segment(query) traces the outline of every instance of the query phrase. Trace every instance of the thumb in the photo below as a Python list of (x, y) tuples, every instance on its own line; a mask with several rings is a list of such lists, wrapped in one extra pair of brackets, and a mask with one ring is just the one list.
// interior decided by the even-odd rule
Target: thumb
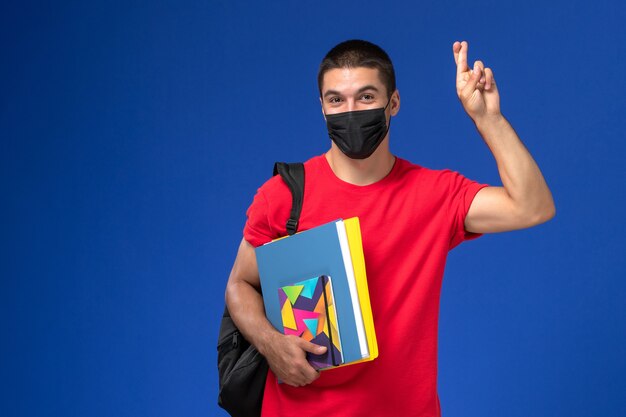
[(313, 354), (320, 355), (326, 352), (327, 348), (326, 347), (302, 340), (301, 346), (305, 351)]
[(470, 70), (470, 77), (468, 80), (463, 92), (465, 97), (471, 96), (475, 89), (482, 75), (481, 68), (476, 64), (471, 72)]

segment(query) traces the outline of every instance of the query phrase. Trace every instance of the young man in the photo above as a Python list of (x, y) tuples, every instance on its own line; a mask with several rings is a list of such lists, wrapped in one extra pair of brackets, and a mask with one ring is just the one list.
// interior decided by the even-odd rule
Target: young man
[(441, 414), (437, 392), (437, 331), (440, 291), (447, 252), (463, 241), (487, 233), (526, 228), (549, 220), (555, 212), (552, 196), (537, 165), (500, 111), (498, 90), (491, 70), (477, 60), (471, 70), (467, 64), (467, 42), (454, 42), (453, 52), (457, 67), (456, 85), (458, 97), (495, 157), (503, 187), (492, 187), (472, 181), (451, 170), (430, 170), (394, 156), (389, 149), (389, 128), (391, 119), (401, 108), (392, 62), (383, 50), (369, 42), (355, 40), (344, 42), (333, 48), (322, 61), (318, 77), (321, 106), (331, 140), (330, 150), (323, 155), (313, 157), (305, 163), (306, 185), (299, 230), (305, 230), (339, 218), (360, 217), (369, 288), (380, 354), (376, 360), (317, 373), (306, 361), (305, 352), (322, 353), (325, 349), (296, 337), (281, 335), (265, 318), (254, 248), (286, 234), (285, 225), (291, 208), (291, 194), (279, 176), (271, 178), (259, 189), (250, 207), (242, 241), (227, 285), (226, 301), (233, 319), (246, 338), (267, 358), (270, 367), (264, 395), (263, 416), (437, 416)]

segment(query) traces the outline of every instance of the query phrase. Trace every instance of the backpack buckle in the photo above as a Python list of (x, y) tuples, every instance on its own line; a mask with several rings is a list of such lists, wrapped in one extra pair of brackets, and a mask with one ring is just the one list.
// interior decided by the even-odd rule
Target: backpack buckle
[(288, 234), (291, 235), (295, 234), (297, 229), (298, 223), (298, 221), (294, 219), (290, 218), (287, 222), (286, 227)]

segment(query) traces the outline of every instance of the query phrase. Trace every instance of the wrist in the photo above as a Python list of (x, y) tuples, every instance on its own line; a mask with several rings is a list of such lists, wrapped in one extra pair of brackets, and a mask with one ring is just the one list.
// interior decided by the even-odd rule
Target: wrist
[(276, 338), (283, 335), (280, 333), (270, 325), (269, 327), (260, 332), (255, 344), (256, 349), (264, 356), (267, 356), (268, 352), (276, 343)]
[(504, 126), (507, 122), (505, 118), (500, 112), (496, 114), (487, 114), (477, 118), (473, 120), (476, 127), (481, 132)]
[(502, 113), (498, 112), (499, 113), (492, 114), (486, 113), (473, 119), (474, 123), (478, 126), (479, 125), (486, 125), (491, 124), (498, 123), (506, 119), (503, 117)]

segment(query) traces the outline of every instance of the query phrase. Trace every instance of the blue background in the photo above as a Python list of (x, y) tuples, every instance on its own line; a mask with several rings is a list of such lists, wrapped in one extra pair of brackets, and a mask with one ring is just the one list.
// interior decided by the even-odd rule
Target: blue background
[(623, 2), (503, 2), (482, 0), (473, 2), (334, 2), (138, 1), (44, 2), (1, 5), (0, 182), (2, 199), (0, 416), (224, 416), (217, 406), (216, 340), (225, 284), (241, 238), (246, 210), (257, 188), (269, 177), (274, 160), (301, 161), (325, 152), (330, 145), (317, 99), (316, 70), (324, 54), (335, 44), (348, 38), (365, 38), (385, 47), (395, 64), (403, 107), (393, 122), (391, 144), (393, 153), (430, 168), (451, 168), (481, 182), (500, 184), (494, 160), (456, 97), (452, 42), (468, 40), (470, 63), (479, 58), (493, 71), (500, 90), (502, 111), (537, 160), (554, 194), (558, 214), (552, 221), (530, 230), (485, 236), (451, 251), (442, 291), (439, 348), (439, 392), (444, 416), (626, 416), (626, 340), (624, 302), (626, 298), (625, 183), (626, 7)]

